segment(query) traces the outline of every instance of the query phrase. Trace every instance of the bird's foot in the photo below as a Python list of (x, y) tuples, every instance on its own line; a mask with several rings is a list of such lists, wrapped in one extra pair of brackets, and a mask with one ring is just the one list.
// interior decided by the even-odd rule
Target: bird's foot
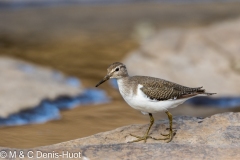
[(144, 141), (145, 144), (148, 138), (153, 138), (151, 136), (147, 135), (142, 136), (138, 136), (131, 134), (130, 135), (137, 138), (136, 140), (130, 141), (127, 143), (139, 142), (140, 141)]
[(168, 142), (172, 141), (173, 138), (176, 133), (172, 131), (169, 131), (169, 134), (163, 134), (161, 133), (162, 136), (164, 136), (164, 138), (157, 138), (151, 137), (152, 139), (157, 140), (168, 140), (165, 142), (169, 143)]

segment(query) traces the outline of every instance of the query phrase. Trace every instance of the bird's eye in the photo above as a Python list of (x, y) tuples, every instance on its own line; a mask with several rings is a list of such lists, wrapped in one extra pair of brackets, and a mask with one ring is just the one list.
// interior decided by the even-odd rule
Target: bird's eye
[(119, 68), (116, 68), (115, 71), (119, 71)]

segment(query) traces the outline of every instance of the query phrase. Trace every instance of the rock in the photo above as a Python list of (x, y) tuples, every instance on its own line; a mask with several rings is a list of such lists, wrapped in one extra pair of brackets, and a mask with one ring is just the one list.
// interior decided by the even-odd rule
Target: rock
[(236, 19), (234, 20), (230, 20), (209, 26), (204, 28), (186, 29), (177, 29), (177, 28), (162, 30), (154, 36), (143, 41), (139, 49), (129, 54), (124, 61), (128, 69), (130, 75), (144, 75), (158, 77), (172, 81), (186, 86), (195, 87), (203, 86), (209, 91), (218, 93), (217, 96), (235, 96), (240, 94), (240, 44), (239, 46), (240, 39), (240, 19)]
[(26, 109), (35, 107), (40, 104), (41, 100), (47, 99), (52, 100), (60, 96), (64, 96), (66, 95), (71, 96), (75, 96), (80, 94), (83, 90), (80, 86), (79, 81), (73, 78), (67, 78), (61, 73), (52, 69), (46, 68), (31, 64), (26, 62), (5, 57), (1, 57), (0, 60), (0, 118), (5, 118), (12, 114)]
[[(148, 127), (148, 124), (142, 125), (131, 125), (123, 127), (110, 131), (101, 133), (91, 136), (57, 144), (49, 146), (45, 146), (31, 149), (13, 149), (0, 147), (0, 151), (5, 151), (7, 152), (15, 150), (24, 152), (26, 159), (28, 151), (33, 151), (34, 154), (38, 151), (49, 153), (57, 153), (62, 154), (63, 151), (67, 151), (71, 153), (76, 152), (80, 152), (82, 157), (89, 160), (100, 159), (157, 159), (225, 159), (230, 159), (235, 160), (240, 159), (240, 113), (226, 112), (228, 113), (217, 114), (204, 119), (201, 118), (185, 116), (175, 117), (173, 121), (173, 126), (176, 131), (176, 135), (170, 143), (148, 139), (147, 143), (139, 142), (130, 144), (126, 142), (135, 139), (128, 134), (133, 133), (139, 135), (143, 135)], [(166, 127), (168, 127), (168, 120), (162, 120), (160, 121), (156, 121), (151, 130), (150, 133), (153, 137), (160, 137), (160, 133), (167, 133)], [(37, 159), (35, 155), (34, 159)]]

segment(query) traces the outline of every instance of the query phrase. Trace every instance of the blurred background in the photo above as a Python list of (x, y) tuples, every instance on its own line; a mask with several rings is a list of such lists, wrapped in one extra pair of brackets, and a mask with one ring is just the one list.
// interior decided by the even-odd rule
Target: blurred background
[[(28, 148), (52, 144), (92, 135), (101, 132), (112, 130), (118, 127), (133, 124), (145, 124), (149, 122), (148, 117), (133, 109), (126, 104), (120, 95), (114, 82), (106, 83), (95, 89), (95, 85), (105, 76), (107, 67), (112, 63), (116, 61), (124, 62), (127, 66), (130, 74), (148, 75), (167, 79), (191, 87), (203, 86), (210, 92), (217, 92), (218, 94), (212, 98), (196, 98), (170, 111), (174, 116), (185, 115), (205, 117), (217, 113), (230, 111), (239, 112), (240, 101), (239, 97), (240, 89), (240, 1), (216, 0), (201, 0), (197, 1), (183, 0), (151, 0), (147, 1), (125, 0), (59, 0), (39, 0), (35, 1), (27, 0), (0, 0), (0, 7), (0, 103), (0, 147)], [(164, 113), (155, 114), (155, 119), (163, 119), (167, 118)]]

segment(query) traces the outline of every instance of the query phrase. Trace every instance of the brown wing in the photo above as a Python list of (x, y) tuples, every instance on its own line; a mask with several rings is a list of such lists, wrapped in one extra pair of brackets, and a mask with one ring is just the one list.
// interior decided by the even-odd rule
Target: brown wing
[(205, 93), (204, 89), (201, 89), (202, 87), (193, 88), (187, 87), (171, 82), (161, 79), (149, 77), (146, 78), (148, 79), (139, 83), (143, 85), (143, 86), (144, 87), (140, 88), (146, 96), (153, 100), (164, 101), (162, 100), (176, 99), (185, 98), (194, 96), (198, 94), (203, 94)]

